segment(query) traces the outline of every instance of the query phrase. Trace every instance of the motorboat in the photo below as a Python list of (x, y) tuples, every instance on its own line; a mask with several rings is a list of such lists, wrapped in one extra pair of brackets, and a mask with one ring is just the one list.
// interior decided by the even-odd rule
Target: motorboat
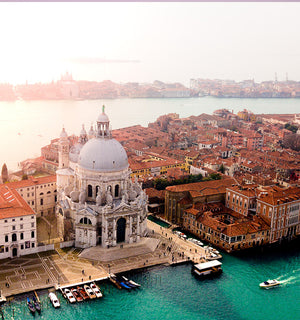
[(89, 295), (87, 293), (84, 289), (83, 287), (77, 286), (77, 290), (84, 300), (85, 300), (89, 299)]
[(75, 303), (76, 301), (75, 297), (74, 296), (71, 291), (67, 288), (66, 287), (63, 291), (64, 294), (66, 298), (67, 298), (70, 303)]
[(96, 297), (95, 293), (94, 292), (90, 287), (91, 286), (85, 285), (84, 284), (84, 289), (89, 297), (91, 299), (95, 299)]
[(99, 287), (94, 283), (92, 283), (91, 282), (90, 287), (93, 291), (95, 294), (97, 298), (101, 298), (103, 296), (101, 292)]
[(128, 284), (134, 288), (137, 288), (141, 286), (141, 285), (137, 283), (132, 280), (128, 280), (125, 276), (122, 276), (122, 277), (126, 284)]
[(51, 302), (54, 308), (58, 308), (60, 307), (60, 303), (55, 293), (51, 292), (50, 291), (49, 295), (48, 295)]
[(40, 300), (39, 302), (35, 296), (33, 296), (33, 300), (32, 298), (33, 304), (37, 312), (40, 313), (41, 311), (41, 305)]
[(26, 300), (27, 306), (31, 313), (34, 314), (36, 310), (34, 305), (27, 296)]
[(281, 284), (281, 282), (275, 279), (271, 280), (270, 279), (268, 280), (263, 282), (258, 285), (262, 288), (266, 288), (266, 289), (277, 286)]
[(79, 302), (83, 301), (83, 298), (79, 293), (76, 288), (71, 288), (71, 292), (75, 298), (77, 302)]
[(193, 273), (197, 276), (201, 277), (213, 275), (217, 275), (222, 273), (222, 269), (221, 267), (222, 263), (216, 260), (211, 260), (213, 261), (210, 261), (193, 265), (192, 269), (192, 273)]

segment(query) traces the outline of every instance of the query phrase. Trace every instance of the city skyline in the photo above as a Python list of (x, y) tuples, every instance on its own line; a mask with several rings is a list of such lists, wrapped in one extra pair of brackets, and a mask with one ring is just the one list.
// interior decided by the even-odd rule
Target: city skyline
[(294, 67), (299, 63), (300, 51), (296, 41), (300, 23), (297, 18), (299, 3), (1, 3), (0, 23), (2, 30), (7, 30), (3, 34), (0, 64), (1, 70), (0, 82), (7, 82), (15, 84), (56, 81), (65, 70), (71, 72), (75, 80), (91, 80), (100, 81), (108, 79), (117, 82), (152, 82), (157, 79), (166, 82), (180, 82), (188, 86), (190, 78), (231, 79), (238, 81), (246, 79), (253, 79), (257, 82), (274, 79), (277, 72), (278, 81), (285, 81), (287, 73), (290, 80), (300, 79), (300, 72)]

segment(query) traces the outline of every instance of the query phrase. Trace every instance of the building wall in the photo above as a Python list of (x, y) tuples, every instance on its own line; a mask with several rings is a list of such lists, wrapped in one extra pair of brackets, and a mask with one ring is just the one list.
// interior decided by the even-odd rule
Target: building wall
[(36, 238), (37, 234), (36, 229), (36, 217), (33, 213), (33, 215), (29, 215), (18, 217), (2, 219), (0, 221), (0, 259), (9, 258), (13, 258), (14, 248), (16, 252), (16, 256), (31, 254), (36, 252), (37, 242)]

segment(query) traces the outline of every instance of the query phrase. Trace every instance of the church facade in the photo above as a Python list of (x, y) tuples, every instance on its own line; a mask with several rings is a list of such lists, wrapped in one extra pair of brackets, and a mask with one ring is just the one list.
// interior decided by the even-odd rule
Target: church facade
[(126, 152), (120, 143), (112, 138), (109, 126), (109, 117), (104, 113), (104, 106), (102, 112), (98, 117), (96, 130), (92, 126), (88, 133), (82, 128), (78, 143), (69, 150), (68, 136), (64, 128), (61, 133), (59, 143), (59, 168), (56, 172), (57, 176), (57, 212), (59, 227), (62, 236), (66, 240), (75, 240), (75, 247), (86, 248), (98, 245), (105, 247), (116, 246), (119, 242), (131, 243), (138, 242), (147, 232), (147, 210), (148, 199), (140, 184), (135, 179), (134, 183), (130, 177), (130, 171)]

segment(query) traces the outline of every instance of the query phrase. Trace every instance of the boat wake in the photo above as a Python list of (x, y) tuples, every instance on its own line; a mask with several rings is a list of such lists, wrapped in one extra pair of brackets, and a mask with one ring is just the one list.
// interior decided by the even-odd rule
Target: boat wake
[(285, 285), (295, 284), (300, 282), (300, 277), (293, 276), (287, 277), (289, 278), (284, 279), (284, 276), (281, 276), (276, 279), (281, 282), (281, 285), (287, 286)]

